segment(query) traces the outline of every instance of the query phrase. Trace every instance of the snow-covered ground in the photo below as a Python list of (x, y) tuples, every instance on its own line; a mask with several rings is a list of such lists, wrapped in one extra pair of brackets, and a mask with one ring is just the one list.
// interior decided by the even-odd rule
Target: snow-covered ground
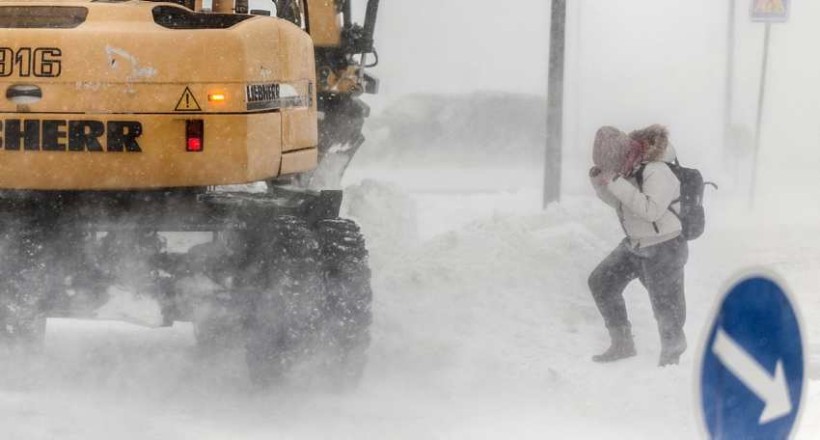
[[(780, 216), (748, 213), (726, 193), (711, 200), (708, 234), (692, 244), (687, 274), (689, 350), (678, 368), (656, 368), (659, 345), (647, 294), (637, 283), (629, 287), (627, 298), (639, 350), (638, 357), (611, 365), (592, 364), (589, 356), (606, 347), (607, 336), (586, 287), (586, 276), (622, 235), (613, 212), (589, 195), (569, 195), (558, 205), (540, 210), (540, 169), (468, 169), (457, 167), (417, 170), (353, 169), (348, 178), (347, 211), (361, 222), (369, 240), (375, 294), (373, 336), (369, 366), (360, 389), (343, 395), (297, 386), (265, 393), (247, 386), (242, 359), (204, 359), (194, 351), (191, 326), (180, 323), (168, 329), (146, 329), (122, 323), (49, 320), (45, 364), (5, 367), (6, 378), (0, 396), (0, 425), (5, 439), (396, 439), (569, 438), (690, 439), (698, 436), (694, 402), (694, 356), (709, 312), (722, 284), (742, 266), (771, 266), (788, 281), (799, 300), (810, 340), (820, 340), (820, 297), (815, 292), (820, 280), (820, 222), (786, 222)], [(820, 385), (809, 385), (799, 439), (820, 436), (820, 419), (810, 415), (820, 409)], [(820, 350), (810, 346), (810, 377), (820, 379)]]

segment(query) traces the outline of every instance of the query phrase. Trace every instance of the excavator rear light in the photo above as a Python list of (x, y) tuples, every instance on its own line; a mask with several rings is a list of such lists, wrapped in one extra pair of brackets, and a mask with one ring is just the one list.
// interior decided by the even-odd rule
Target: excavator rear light
[(204, 148), (204, 120), (186, 120), (186, 151), (191, 152), (202, 152)]
[(208, 100), (209, 102), (220, 103), (225, 102), (226, 98), (226, 97), (224, 93), (214, 93), (208, 95)]

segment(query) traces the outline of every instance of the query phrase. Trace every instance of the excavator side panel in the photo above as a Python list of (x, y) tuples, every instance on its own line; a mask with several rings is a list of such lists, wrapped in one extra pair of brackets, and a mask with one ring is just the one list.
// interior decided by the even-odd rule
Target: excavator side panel
[[(59, 8), (11, 2), (0, 5), (0, 19), (27, 13), (41, 21), (28, 24), (8, 19), (0, 47), (0, 110), (0, 189), (61, 190), (124, 190), (240, 184), (275, 178), (281, 173), (310, 172), (316, 166), (317, 126), (314, 53), (311, 38), (296, 26), (277, 18), (195, 13), (176, 6), (154, 3), (69, 3)], [(204, 126), (201, 138), (189, 144), (191, 120)], [(60, 29), (49, 28), (48, 20), (62, 20), (72, 26)], [(87, 11), (87, 17), (72, 22), (78, 11)], [(49, 15), (37, 16), (46, 7)]]

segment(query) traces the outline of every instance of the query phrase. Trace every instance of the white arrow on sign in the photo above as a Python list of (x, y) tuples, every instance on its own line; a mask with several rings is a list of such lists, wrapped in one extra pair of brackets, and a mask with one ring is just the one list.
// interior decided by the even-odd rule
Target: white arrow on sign
[(777, 362), (774, 377), (723, 330), (719, 327), (712, 347), (712, 351), (728, 370), (734, 374), (743, 384), (765, 403), (765, 407), (759, 419), (759, 424), (761, 425), (787, 415), (793, 410), (787, 382), (784, 373), (782, 360)]

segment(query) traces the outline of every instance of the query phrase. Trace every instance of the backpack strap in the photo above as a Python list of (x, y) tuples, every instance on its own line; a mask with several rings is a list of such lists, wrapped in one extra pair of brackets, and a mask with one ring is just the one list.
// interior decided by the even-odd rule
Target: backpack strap
[(669, 208), (668, 206), (668, 210), (683, 224), (683, 220), (680, 214), (673, 209), (671, 205), (675, 204), (680, 202), (680, 198), (679, 198), (671, 202)]
[[(674, 210), (672, 207), (675, 203), (681, 204), (681, 210), (682, 208), (682, 196), (672, 201), (668, 207), (668, 210), (674, 214), (683, 225), (683, 220), (680, 213)], [(672, 163), (666, 163), (673, 172), (678, 179), (681, 184), (680, 179), (675, 171), (672, 166), (673, 165), (681, 169), (681, 165), (678, 158), (676, 156)]]
[(643, 188), (644, 178), (643, 173), (647, 165), (647, 163), (642, 163), (639, 168), (635, 171), (634, 175), (640, 192), (643, 192)]
[[(642, 163), (639, 168), (635, 171), (634, 176), (638, 185), (638, 188), (641, 193), (643, 193), (643, 188), (644, 178), (643, 173), (648, 163)], [(656, 222), (652, 222), (653, 228), (658, 235), (660, 232), (659, 228)]]
[[(648, 163), (642, 163), (640, 167), (636, 171), (634, 175), (640, 192), (643, 193), (643, 188), (644, 178), (643, 173)], [(678, 197), (670, 203), (667, 209), (683, 224), (683, 220), (680, 213), (676, 212), (672, 207), (675, 203), (681, 203), (681, 197)], [(656, 233), (660, 233), (659, 228), (657, 225), (657, 222), (652, 222), (653, 227)], [(680, 164), (677, 158), (673, 162), (674, 165), (680, 167)], [(671, 169), (671, 164), (667, 162), (663, 162)], [(677, 173), (676, 176), (677, 179)]]
[(620, 224), (625, 235), (626, 236), (628, 237), (629, 235), (624, 222), (623, 209), (622, 205), (619, 205), (618, 210), (619, 224)]

